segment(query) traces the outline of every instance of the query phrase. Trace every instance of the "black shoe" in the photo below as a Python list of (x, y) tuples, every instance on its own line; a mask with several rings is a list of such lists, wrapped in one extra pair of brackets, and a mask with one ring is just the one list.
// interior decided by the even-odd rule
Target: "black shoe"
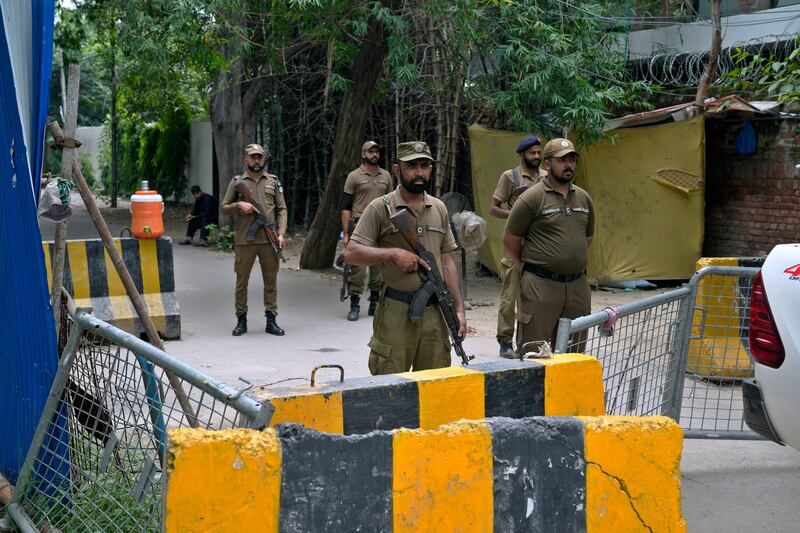
[(379, 291), (371, 291), (369, 299), (368, 316), (374, 316), (376, 309), (378, 305), (380, 295)]
[(499, 356), (503, 358), (514, 359), (515, 355), (513, 344), (509, 342), (498, 341), (500, 346)]
[(188, 245), (192, 244), (192, 241), (190, 240), (184, 240), (178, 243), (180, 245)]
[(346, 319), (349, 321), (356, 321), (359, 319), (360, 307), (360, 295), (352, 295), (350, 298), (350, 309)]
[(236, 326), (232, 332), (232, 336), (239, 336), (247, 332), (247, 323), (246, 312), (241, 314), (237, 314), (238, 321)]
[(274, 335), (279, 336), (283, 336), (286, 332), (278, 326), (275, 315), (268, 311), (265, 313), (266, 319), (266, 325), (265, 332)]

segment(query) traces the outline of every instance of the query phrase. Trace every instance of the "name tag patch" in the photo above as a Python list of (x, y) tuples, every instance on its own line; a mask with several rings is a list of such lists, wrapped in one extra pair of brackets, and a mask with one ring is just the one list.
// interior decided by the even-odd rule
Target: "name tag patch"
[(428, 231), (431, 231), (444, 234), (445, 233), (445, 229), (443, 227), (431, 225), (427, 225), (425, 229)]

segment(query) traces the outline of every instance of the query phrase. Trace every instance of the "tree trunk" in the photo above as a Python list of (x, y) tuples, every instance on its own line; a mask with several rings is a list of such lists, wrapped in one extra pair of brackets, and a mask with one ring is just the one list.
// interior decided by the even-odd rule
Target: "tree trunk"
[[(232, 177), (243, 171), (244, 147), (248, 144), (255, 142), (255, 118), (259, 94), (265, 84), (265, 78), (243, 82), (242, 60), (238, 57), (230, 61), (228, 71), (219, 71), (215, 74), (213, 90), (211, 98), (211, 115), (212, 131), (217, 162), (220, 202)], [(223, 46), (223, 55), (227, 58), (234, 56), (236, 43)], [(221, 215), (221, 219), (225, 222), (225, 217)]]
[[(339, 114), (333, 154), (325, 191), (303, 247), (300, 263), (300, 267), (306, 269), (325, 268), (332, 265), (334, 258), (340, 226), (337, 222), (339, 218), (339, 203), (347, 173), (358, 165), (361, 146), (370, 112), (372, 95), (388, 49), (383, 24), (373, 19), (369, 32), (363, 41), (358, 54), (351, 69), (352, 84), (345, 96)], [(394, 10), (398, 0), (384, 0), (384, 5)]]
[(697, 106), (703, 106), (704, 102), (709, 90), (710, 86), (715, 80), (717, 73), (717, 68), (721, 45), (721, 25), (720, 6), (721, 0), (712, 0), (711, 7), (712, 39), (707, 68), (701, 79), (696, 95), (694, 103)]
[(237, 60), (229, 65), (228, 71), (220, 71), (215, 74), (213, 92), (211, 98), (211, 113), (212, 131), (217, 162), (220, 195), (219, 202), (226, 191), (229, 182), (235, 174), (242, 171), (243, 151), (242, 117), (241, 80), (242, 72), (241, 61)]

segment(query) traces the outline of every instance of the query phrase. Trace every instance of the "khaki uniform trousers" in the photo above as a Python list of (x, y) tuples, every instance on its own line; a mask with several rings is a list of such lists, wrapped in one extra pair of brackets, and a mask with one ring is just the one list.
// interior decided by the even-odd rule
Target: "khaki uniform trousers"
[(247, 302), (248, 297), (247, 292), (250, 275), (256, 258), (258, 259), (262, 274), (264, 291), (263, 296), (265, 310), (277, 315), (277, 275), (279, 268), (279, 260), (270, 243), (258, 244), (236, 245), (234, 269), (236, 274), (235, 307), (237, 315), (246, 313), (248, 309)]
[(369, 270), (369, 280), (368, 287), (370, 291), (380, 291), (382, 287), (383, 282), (380, 270), (380, 265), (373, 265), (367, 268), (354, 265), (350, 265), (349, 286), (349, 291), (351, 295), (361, 295), (363, 292), (367, 269)]
[[(546, 340), (554, 347), (559, 318), (575, 318), (589, 314), (591, 307), (591, 292), (588, 280), (585, 275), (571, 282), (560, 282), (540, 277), (532, 273), (523, 271), (520, 281), (520, 292), (517, 304), (517, 353), (520, 353), (522, 345), (527, 342)], [(570, 351), (579, 351), (580, 346), (576, 346)]]
[(515, 322), (516, 316), (516, 305), (519, 289), (519, 274), (520, 270), (509, 257), (504, 256), (500, 262), (501, 293), (497, 321), (497, 332), (496, 337), (498, 341), (502, 342), (511, 343), (514, 337)]
[(368, 366), (372, 375), (407, 372), (413, 368), (414, 371), (446, 367), (451, 365), (450, 345), (448, 329), (439, 309), (436, 305), (430, 305), (425, 308), (422, 323), (413, 324), (409, 317), (409, 304), (382, 296), (373, 321), (373, 336), (369, 342), (370, 352)]

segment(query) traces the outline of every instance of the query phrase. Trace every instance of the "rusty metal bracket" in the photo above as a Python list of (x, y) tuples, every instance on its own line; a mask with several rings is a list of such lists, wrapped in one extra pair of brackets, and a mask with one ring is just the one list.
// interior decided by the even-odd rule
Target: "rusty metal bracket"
[(311, 373), (310, 382), (310, 386), (313, 387), (315, 386), (315, 379), (316, 373), (319, 369), (328, 368), (335, 368), (339, 369), (340, 373), (340, 382), (344, 382), (344, 370), (342, 366), (337, 364), (324, 364), (322, 365), (318, 365), (313, 368)]
[(63, 137), (56, 140), (49, 146), (53, 149), (59, 149), (70, 148), (74, 149), (82, 146), (82, 142), (74, 138)]

